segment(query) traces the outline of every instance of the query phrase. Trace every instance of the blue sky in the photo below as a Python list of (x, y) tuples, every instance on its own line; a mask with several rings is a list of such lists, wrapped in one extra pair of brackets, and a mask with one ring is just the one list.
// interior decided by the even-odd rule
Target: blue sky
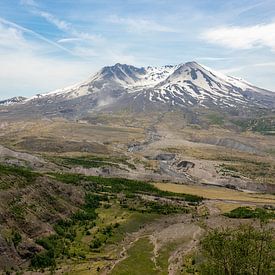
[(138, 66), (176, 64), (194, 60), (200, 63), (221, 71), (227, 74), (244, 78), (256, 85), (275, 91), (275, 0), (260, 0), (198, 0), (194, 1), (180, 0), (39, 0), (0, 0), (0, 98), (6, 98), (17, 95), (29, 96), (67, 86), (84, 80), (103, 66), (119, 62)]

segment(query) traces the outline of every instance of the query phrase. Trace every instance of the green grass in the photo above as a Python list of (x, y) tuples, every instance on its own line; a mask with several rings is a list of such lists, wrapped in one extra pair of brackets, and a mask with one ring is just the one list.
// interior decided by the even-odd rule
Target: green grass
[(120, 226), (116, 229), (115, 234), (109, 239), (108, 243), (115, 243), (120, 241), (124, 238), (126, 234), (129, 234), (137, 231), (145, 225), (161, 217), (157, 214), (146, 213), (134, 212), (128, 212), (127, 210), (128, 216), (124, 221), (120, 222)]
[(250, 218), (266, 220), (267, 219), (275, 219), (275, 211), (269, 211), (265, 209), (259, 208), (253, 209), (249, 207), (239, 207), (235, 209), (234, 209), (228, 213), (225, 213), (224, 215), (230, 218), (235, 218), (252, 219)]
[(117, 265), (116, 266), (111, 273), (113, 275), (130, 275), (128, 274), (135, 275), (145, 274), (147, 275), (154, 274), (158, 274), (158, 273), (155, 269), (154, 263), (152, 262), (151, 258), (152, 256), (153, 246), (149, 241), (147, 238), (141, 238), (127, 251), (128, 257)]
[(168, 261), (171, 254), (176, 248), (179, 244), (180, 243), (169, 243), (162, 247), (158, 253), (159, 256), (157, 258), (157, 264), (161, 269), (159, 273), (158, 274), (166, 275), (167, 273), (168, 267), (169, 265)]

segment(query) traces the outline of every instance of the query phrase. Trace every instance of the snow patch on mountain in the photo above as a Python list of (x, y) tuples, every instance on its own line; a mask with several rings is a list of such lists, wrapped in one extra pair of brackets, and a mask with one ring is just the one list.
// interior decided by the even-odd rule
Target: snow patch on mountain
[(9, 99), (3, 100), (0, 101), (0, 105), (3, 106), (8, 106), (13, 105), (15, 104), (24, 102), (27, 98), (20, 96), (16, 97), (13, 97)]
[(125, 102), (137, 104), (155, 103), (168, 104), (174, 106), (183, 106), (187, 107), (200, 106), (206, 108), (216, 107), (225, 108), (241, 107), (246, 108), (250, 106), (271, 107), (275, 107), (275, 94), (269, 91), (256, 87), (249, 83), (241, 79), (235, 77), (227, 76), (195, 62), (189, 62), (177, 65), (168, 65), (160, 67), (144, 67), (138, 68), (134, 66), (118, 63), (113, 66), (106, 66), (86, 81), (66, 88), (56, 90), (52, 92), (37, 95), (21, 102), (25, 104), (33, 104), (36, 106), (47, 106), (47, 104), (62, 104), (67, 107), (69, 101), (75, 101), (78, 105), (73, 104), (74, 108), (80, 104), (85, 104), (85, 108), (90, 108), (96, 110), (114, 105), (125, 104)]

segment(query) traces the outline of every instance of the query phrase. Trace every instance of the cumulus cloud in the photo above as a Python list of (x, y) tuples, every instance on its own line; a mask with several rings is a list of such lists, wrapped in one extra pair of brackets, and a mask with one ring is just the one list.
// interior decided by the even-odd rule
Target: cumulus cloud
[(264, 24), (244, 27), (236, 26), (227, 26), (215, 28), (206, 31), (202, 34), (202, 38), (207, 41), (211, 43), (217, 44), (222, 46), (234, 49), (250, 49), (256, 47), (267, 47), (274, 51), (275, 51), (275, 21), (274, 23)]

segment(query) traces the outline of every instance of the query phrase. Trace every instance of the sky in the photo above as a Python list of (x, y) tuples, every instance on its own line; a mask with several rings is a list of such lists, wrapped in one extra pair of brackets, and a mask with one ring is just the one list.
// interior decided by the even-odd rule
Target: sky
[(275, 91), (275, 0), (192, 0), (55, 0), (0, 0), (0, 99), (16, 96), (31, 96), (39, 93), (43, 93), (84, 81), (104, 66), (119, 63), (123, 63), (139, 66), (155, 66), (184, 63), (190, 61), (195, 61), (229, 75), (240, 77), (258, 86)]

